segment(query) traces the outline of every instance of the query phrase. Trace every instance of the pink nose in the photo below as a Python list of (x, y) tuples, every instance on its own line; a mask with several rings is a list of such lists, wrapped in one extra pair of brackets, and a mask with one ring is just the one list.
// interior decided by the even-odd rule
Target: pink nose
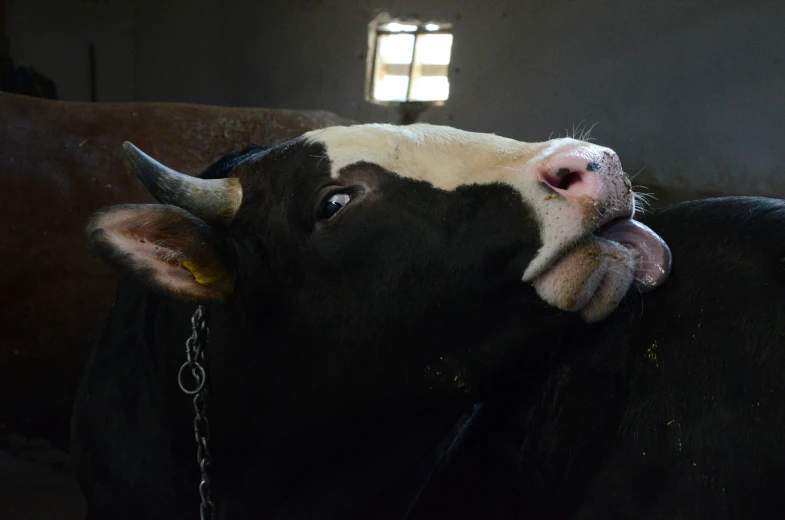
[(538, 172), (539, 180), (561, 195), (568, 197), (588, 196), (593, 198), (598, 196), (603, 184), (603, 177), (623, 175), (621, 164), (616, 153), (603, 147), (589, 146), (557, 153), (545, 160)]

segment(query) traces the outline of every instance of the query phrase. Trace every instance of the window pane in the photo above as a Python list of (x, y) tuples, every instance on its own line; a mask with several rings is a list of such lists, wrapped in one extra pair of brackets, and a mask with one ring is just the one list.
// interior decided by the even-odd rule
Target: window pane
[(449, 86), (448, 73), (453, 35), (447, 34), (420, 34), (416, 44), (414, 67), (412, 73), (412, 86), (410, 96), (410, 101), (443, 101), (449, 98)]
[(379, 35), (377, 42), (378, 46), (374, 71), (373, 98), (382, 101), (406, 101), (407, 92), (409, 81), (409, 73), (414, 47), (415, 36), (411, 34), (393, 34), (389, 35)]
[(450, 63), (451, 48), (453, 37), (451, 34), (424, 34), (419, 37), (417, 45), (417, 62), (423, 64), (427, 64), (446, 65)]
[(375, 82), (373, 95), (375, 99), (383, 101), (405, 101), (406, 98), (409, 80), (408, 76), (390, 75), (385, 75), (377, 78)]
[(449, 82), (447, 77), (431, 76), (421, 76), (412, 83), (411, 98), (412, 101), (440, 101), (447, 100), (449, 95)]
[(380, 35), (378, 41), (379, 47), (379, 51), (378, 55), (382, 62), (394, 64), (407, 64), (411, 63), (415, 35), (409, 34), (393, 34), (391, 35)]

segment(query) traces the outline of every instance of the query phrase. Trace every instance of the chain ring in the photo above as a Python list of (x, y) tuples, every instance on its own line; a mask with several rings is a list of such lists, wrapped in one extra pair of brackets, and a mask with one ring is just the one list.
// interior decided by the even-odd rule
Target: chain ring
[[(186, 355), (187, 359), (179, 369), (177, 379), (181, 390), (187, 395), (193, 396), (194, 420), (194, 436), (197, 447), (197, 460), (201, 473), (201, 477), (198, 489), (201, 501), (199, 508), (201, 520), (214, 519), (216, 509), (211, 497), (211, 483), (208, 472), (208, 468), (212, 460), (208, 446), (210, 436), (209, 429), (209, 423), (205, 414), (205, 402), (207, 395), (206, 372), (202, 364), (204, 357), (204, 349), (209, 333), (204, 307), (198, 306), (191, 319), (192, 333), (186, 342)], [(189, 388), (184, 384), (183, 375), (186, 368), (190, 368), (197, 385), (193, 388)]]

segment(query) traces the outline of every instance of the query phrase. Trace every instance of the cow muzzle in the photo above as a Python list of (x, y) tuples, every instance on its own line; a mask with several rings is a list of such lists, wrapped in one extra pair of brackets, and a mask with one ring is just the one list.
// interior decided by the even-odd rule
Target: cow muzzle
[(633, 286), (646, 292), (660, 286), (669, 276), (671, 261), (670, 251), (664, 241), (647, 227), (633, 220), (636, 211), (634, 192), (617, 155), (613, 150), (588, 143), (567, 139), (558, 141), (526, 165), (520, 184), (528, 183), (528, 189), (521, 189), (538, 216), (543, 245), (524, 273), (523, 280), (532, 282), (540, 297), (550, 304), (567, 311), (579, 312), (586, 321), (597, 321), (609, 315)]

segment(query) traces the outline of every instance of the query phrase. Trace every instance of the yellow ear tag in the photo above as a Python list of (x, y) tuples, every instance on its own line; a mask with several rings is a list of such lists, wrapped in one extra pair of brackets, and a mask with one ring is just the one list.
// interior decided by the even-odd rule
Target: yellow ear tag
[(220, 276), (211, 274), (205, 271), (201, 271), (193, 264), (189, 262), (185, 261), (182, 264), (182, 266), (192, 273), (193, 277), (199, 284), (204, 285), (211, 285), (220, 279)]

